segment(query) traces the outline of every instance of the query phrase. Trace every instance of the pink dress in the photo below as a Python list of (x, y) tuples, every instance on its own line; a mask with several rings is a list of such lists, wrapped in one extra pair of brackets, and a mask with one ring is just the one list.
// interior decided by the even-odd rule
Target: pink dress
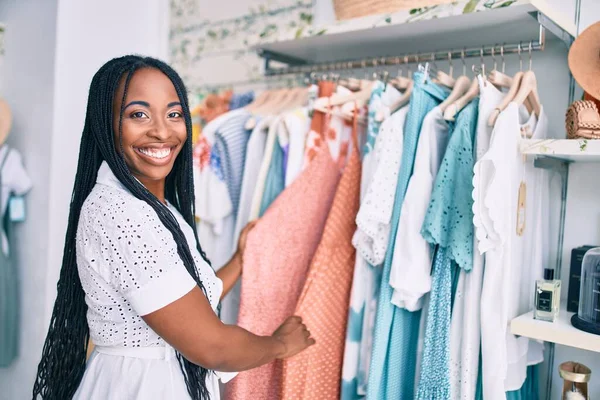
[[(242, 277), (241, 299), (238, 325), (258, 335), (270, 335), (293, 313), (304, 284), (309, 265), (318, 245), (333, 199), (340, 176), (339, 168), (333, 160), (325, 143), (306, 170), (277, 198), (254, 228), (248, 235), (244, 260), (245, 267)], [(281, 375), (282, 363), (277, 361), (252, 370), (240, 373), (227, 387), (227, 397), (231, 400), (276, 400), (281, 392)]]
[(300, 315), (316, 341), (315, 345), (294, 357), (284, 361), (282, 393), (281, 398), (285, 399), (322, 400), (336, 400), (340, 398), (340, 386), (350, 293), (355, 262), (355, 249), (352, 244), (352, 238), (356, 228), (355, 220), (359, 207), (361, 171), (361, 162), (355, 142), (336, 192), (331, 210), (327, 219), (322, 238), (311, 264), (306, 282), (296, 308), (296, 315)]

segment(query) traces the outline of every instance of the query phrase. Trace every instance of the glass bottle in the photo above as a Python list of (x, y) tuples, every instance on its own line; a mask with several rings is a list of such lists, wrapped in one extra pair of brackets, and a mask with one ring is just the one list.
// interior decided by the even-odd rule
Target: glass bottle
[(561, 281), (557, 279), (554, 279), (554, 270), (550, 268), (546, 268), (544, 271), (544, 278), (536, 281), (534, 318), (545, 321), (554, 322), (558, 317), (560, 305), (560, 297)]

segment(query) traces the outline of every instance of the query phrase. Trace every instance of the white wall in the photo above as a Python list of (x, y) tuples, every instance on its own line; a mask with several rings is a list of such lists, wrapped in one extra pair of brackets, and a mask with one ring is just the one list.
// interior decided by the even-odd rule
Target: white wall
[(48, 241), (48, 212), (47, 199), (49, 188), (49, 171), (53, 116), (54, 70), (54, 56), (56, 24), (57, 0), (1, 0), (0, 5), (0, 21), (6, 23), (5, 52), (0, 78), (2, 90), (0, 95), (6, 99), (12, 108), (14, 124), (8, 144), (19, 150), (23, 156), (26, 169), (33, 182), (33, 189), (27, 196), (27, 222), (16, 225), (13, 245), (20, 281), (21, 320), (20, 333), (20, 356), (8, 369), (0, 369), (0, 399), (21, 399), (30, 398), (32, 385), (46, 327), (44, 319)]

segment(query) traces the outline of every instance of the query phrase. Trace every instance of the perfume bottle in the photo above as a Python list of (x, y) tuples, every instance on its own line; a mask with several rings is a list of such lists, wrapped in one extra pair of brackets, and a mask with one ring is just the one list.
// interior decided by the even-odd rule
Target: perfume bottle
[(534, 318), (536, 319), (553, 322), (558, 318), (560, 303), (560, 297), (561, 281), (557, 279), (554, 279), (554, 270), (547, 267), (544, 271), (544, 279), (536, 281), (535, 303)]

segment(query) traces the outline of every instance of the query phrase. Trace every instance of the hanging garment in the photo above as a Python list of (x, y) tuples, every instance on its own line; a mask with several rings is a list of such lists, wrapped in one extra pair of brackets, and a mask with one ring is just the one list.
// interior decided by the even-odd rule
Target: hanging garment
[[(470, 273), (461, 269), (452, 314), (450, 341), (450, 360), (451, 398), (459, 400), (472, 400), (476, 398), (477, 386), (481, 376), (479, 369), (480, 363), (481, 333), (480, 310), (481, 289), (483, 283), (484, 257), (477, 248), (477, 239), (475, 235), (473, 253), (473, 267)], [(504, 94), (493, 85), (478, 76), (480, 94), (477, 127), (475, 142), (476, 162), (487, 152), (493, 127), (489, 127), (488, 122), (490, 115), (503, 99)]]
[(240, 199), (235, 228), (233, 244), (236, 246), (242, 229), (243, 229), (250, 220), (250, 212), (251, 204), (257, 180), (265, 150), (268, 132), (272, 117), (265, 117), (257, 121), (257, 122), (250, 136), (246, 149), (246, 155), (244, 167), (244, 171), (240, 193)]
[(234, 215), (237, 215), (243, 174), (243, 167), (245, 162), (246, 150), (250, 132), (245, 127), (246, 123), (251, 116), (250, 112), (241, 109), (240, 112), (233, 116), (218, 129), (215, 134), (215, 142), (214, 147), (221, 160), (221, 166), (233, 208)]
[(416, 149), (423, 120), (428, 112), (440, 103), (448, 94), (448, 90), (425, 80), (424, 74), (417, 72), (414, 76), (414, 85), (410, 101), (410, 106), (405, 125), (401, 166), (397, 182), (389, 241), (390, 245), (386, 253), (383, 269), (376, 318), (370, 371), (368, 383), (368, 398), (377, 400), (414, 398), (415, 367), (420, 316), (420, 312), (412, 313), (394, 306), (391, 302), (393, 290), (389, 285), (390, 271), (401, 207), (412, 172)]
[[(204, 128), (208, 143), (212, 143), (210, 154), (210, 162), (207, 168), (194, 171), (196, 210), (196, 214), (200, 220), (197, 225), (198, 236), (202, 247), (211, 261), (212, 266), (217, 270), (226, 264), (231, 258), (236, 248), (233, 240), (235, 224), (236, 209), (231, 196), (237, 196), (238, 202), (245, 155), (245, 150), (248, 134), (244, 126), (250, 115), (247, 111), (240, 109), (220, 116)], [(232, 296), (228, 297), (221, 305), (220, 316), (225, 323), (236, 323), (238, 307)]]
[[(304, 172), (275, 201), (248, 235), (244, 257), (245, 267), (242, 277), (242, 285), (240, 311), (238, 323), (242, 327), (258, 335), (271, 335), (287, 317), (292, 315), (303, 287), (308, 267), (316, 249), (329, 211), (340, 176), (339, 170), (324, 146)], [(270, 400), (277, 399), (281, 392), (281, 361), (276, 361), (249, 371), (242, 372), (228, 387), (228, 397), (232, 400)]]
[[(304, 154), (303, 168), (306, 168), (310, 163), (312, 159), (316, 156), (317, 152), (321, 147), (322, 142), (328, 142), (332, 135), (327, 135), (327, 131), (330, 126), (328, 114), (313, 109), (313, 111), (310, 130), (307, 135), (306, 140)], [(336, 89), (334, 82), (327, 82), (325, 81), (318, 84), (318, 97), (331, 97), (334, 93), (341, 94), (349, 94), (350, 91), (340, 86)]]
[[(497, 119), (488, 151), (475, 166), (474, 187), (475, 211), (474, 220), (480, 251), (485, 253), (486, 260), (481, 299), (481, 324), (483, 396), (486, 400), (504, 399), (507, 391), (513, 391), (521, 388), (526, 377), (527, 366), (539, 363), (543, 360), (543, 344), (524, 337), (515, 337), (508, 329), (510, 320), (534, 307), (531, 292), (535, 280), (541, 278), (544, 266), (549, 264), (542, 251), (547, 246), (543, 221), (548, 219), (543, 213), (547, 210), (547, 183), (544, 171), (534, 167), (532, 159), (524, 159), (520, 153), (518, 143), (521, 138), (530, 134), (533, 139), (544, 139), (547, 133), (547, 120), (543, 108), (538, 121), (535, 115), (528, 116), (525, 108), (511, 102)], [(522, 235), (517, 234), (517, 205), (522, 182), (526, 186), (525, 210), (519, 213), (525, 217)]]
[[(87, 319), (95, 349), (87, 363), (85, 372), (74, 399), (103, 400), (111, 398), (162, 399), (190, 399), (174, 349), (154, 332), (141, 317), (164, 307), (189, 293), (197, 285), (177, 256), (177, 245), (172, 235), (159, 220), (157, 214), (147, 203), (136, 198), (124, 187), (105, 161), (100, 167), (96, 184), (82, 207), (76, 241), (77, 265), (88, 308)], [(213, 309), (217, 308), (223, 285), (197, 250), (194, 232), (175, 207), (168, 205), (183, 233), (191, 251), (199, 276), (205, 287), (207, 297)], [(218, 379), (230, 380), (235, 374), (208, 374), (206, 383), (211, 399), (219, 399)], [(136, 226), (144, 227), (133, 234)], [(123, 240), (116, 239), (123, 235)]]
[(250, 90), (250, 91), (244, 93), (236, 94), (234, 93), (231, 98), (229, 104), (229, 110), (235, 110), (246, 106), (254, 101), (255, 96), (254, 91)]
[[(342, 399), (346, 400), (364, 398), (366, 394), (370, 359), (372, 346), (372, 337), (376, 312), (381, 268), (373, 266), (367, 261), (376, 262), (378, 258), (383, 259), (387, 245), (389, 232), (393, 203), (402, 152), (403, 133), (408, 107), (403, 107), (384, 121), (377, 136), (373, 152), (369, 151), (364, 155), (361, 182), (361, 206), (356, 219), (357, 230), (353, 238), (353, 244), (357, 249), (357, 253), (351, 292), (342, 377)], [(374, 120), (370, 114), (369, 123)]]
[(14, 195), (23, 196), (31, 189), (32, 183), (23, 167), (20, 154), (5, 144), (0, 151), (0, 169), (1, 211), (0, 218), (1, 224), (2, 247), (0, 251), (0, 368), (9, 367), (18, 356), (20, 327), (19, 318), (19, 295), (19, 285), (18, 272), (10, 247), (12, 221), (10, 219), (10, 209), (9, 204), (10, 196)]
[(302, 167), (307, 134), (309, 133), (311, 120), (308, 116), (308, 109), (302, 108), (286, 114), (282, 126), (284, 128), (279, 130), (280, 141), (289, 143), (287, 154), (287, 161), (285, 164), (285, 186), (288, 187), (302, 171)]
[[(231, 252), (233, 255), (237, 249), (238, 242), (241, 231), (247, 224), (249, 220), (251, 201), (258, 173), (265, 149), (265, 144), (267, 136), (267, 129), (271, 119), (268, 116), (258, 121), (253, 131), (250, 136), (246, 149), (246, 153), (243, 176), (240, 193), (240, 199), (233, 236)], [(221, 317), (225, 323), (236, 324), (239, 312), (240, 294), (241, 284), (239, 280), (223, 300), (222, 303), (227, 313), (227, 319), (224, 319), (223, 308), (222, 308)]]
[(231, 248), (221, 248), (226, 241), (220, 240), (224, 234), (226, 218), (233, 214), (233, 207), (222, 166), (221, 154), (213, 149), (217, 131), (229, 121), (237, 118), (238, 115), (247, 113), (243, 110), (237, 110), (221, 115), (204, 127), (202, 138), (198, 144), (203, 143), (202, 147), (204, 154), (199, 156), (194, 164), (198, 167), (194, 169), (195, 212), (200, 221), (197, 225), (198, 233), (201, 244), (214, 266), (219, 266), (220, 262), (225, 262)]
[[(259, 215), (259, 217), (263, 215), (267, 209), (285, 188), (285, 183), (284, 150), (281, 145), (277, 133), (275, 133), (275, 140), (274, 140), (270, 163), (265, 181), (264, 191), (261, 200)], [(280, 123), (277, 130), (280, 130), (282, 123)]]
[(527, 369), (527, 377), (524, 383), (520, 389), (515, 391), (510, 391), (506, 393), (506, 400), (536, 400), (541, 398), (539, 392), (539, 365), (529, 366)]
[(317, 343), (293, 358), (284, 361), (283, 374), (282, 399), (301, 399), (340, 400), (340, 384), (344, 347), (344, 334), (346, 330), (348, 314), (348, 304), (355, 261), (355, 250), (352, 244), (352, 237), (356, 228), (355, 219), (359, 204), (361, 173), (360, 158), (357, 147), (356, 122), (354, 128), (355, 132), (351, 153), (337, 189), (319, 246), (311, 263), (306, 282), (294, 313), (302, 318)]
[(250, 208), (249, 220), (255, 220), (261, 215), (260, 210), (261, 212), (262, 199), (264, 194), (266, 182), (273, 155), (273, 152), (276, 148), (277, 137), (276, 132), (282, 120), (282, 116), (276, 116), (271, 122), (268, 129), (268, 133), (265, 145), (265, 149), (258, 174)]
[(449, 368), (452, 289), (452, 273), (453, 263), (466, 271), (471, 271), (473, 262), (472, 187), (474, 159), (473, 152), (473, 142), (477, 126), (478, 99), (470, 102), (458, 115), (455, 126), (452, 131), (434, 186), (422, 229), (422, 236), (433, 246), (438, 246), (434, 259), (432, 282), (421, 369), (417, 398), (421, 400), (450, 399), (450, 373)]
[(390, 274), (390, 284), (394, 289), (392, 303), (401, 308), (405, 308), (409, 311), (416, 311), (423, 308), (423, 296), (431, 290), (431, 246), (421, 235), (421, 229), (430, 200), (436, 176), (446, 149), (449, 137), (449, 126), (443, 117), (443, 113), (438, 106), (427, 114), (423, 121), (417, 149), (413, 173), (409, 183), (402, 208), (398, 229)]

